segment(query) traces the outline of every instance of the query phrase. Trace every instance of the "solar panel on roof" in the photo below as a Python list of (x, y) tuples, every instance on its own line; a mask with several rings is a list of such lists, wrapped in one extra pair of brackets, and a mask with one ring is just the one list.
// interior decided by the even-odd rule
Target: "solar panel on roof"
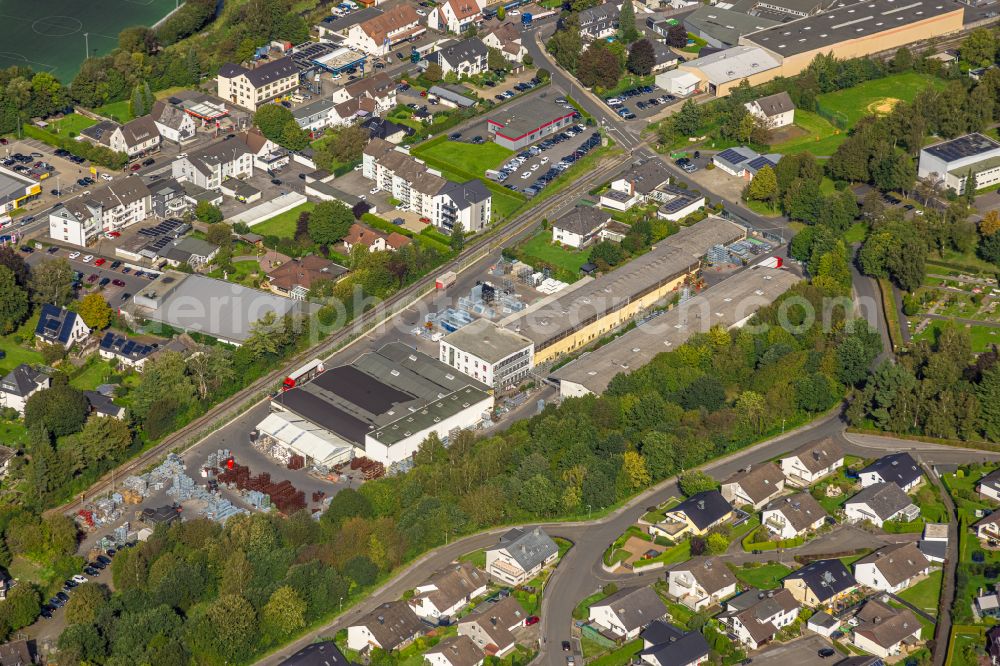
[(732, 149), (727, 149), (718, 155), (718, 157), (733, 164), (738, 164), (746, 160), (747, 157)]

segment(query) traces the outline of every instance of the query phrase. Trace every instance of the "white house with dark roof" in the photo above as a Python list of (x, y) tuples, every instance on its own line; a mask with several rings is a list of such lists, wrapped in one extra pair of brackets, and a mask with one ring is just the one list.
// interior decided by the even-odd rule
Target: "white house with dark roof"
[(793, 124), (794, 118), (795, 106), (787, 92), (783, 91), (772, 95), (768, 96), (743, 104), (749, 113), (766, 125), (770, 129), (776, 129)]
[(55, 240), (82, 247), (88, 246), (96, 241), (100, 234), (121, 230), (133, 224), (146, 220), (152, 213), (152, 194), (141, 177), (129, 176), (85, 192), (56, 206), (49, 212), (49, 236)]
[(908, 608), (900, 609), (895, 608), (873, 599), (866, 602), (854, 616), (856, 625), (853, 629), (851, 641), (853, 645), (864, 651), (885, 659), (903, 654), (919, 644), (922, 625), (913, 613)]
[(949, 525), (945, 523), (925, 523), (921, 539), (916, 543), (922, 554), (931, 562), (936, 563), (943, 563), (946, 557), (949, 540)]
[(490, 29), (481, 36), (483, 43), (489, 48), (496, 48), (500, 51), (509, 62), (521, 63), (527, 50), (522, 41), (522, 37), (519, 28), (511, 21), (506, 21)]
[(782, 471), (787, 478), (790, 484), (804, 487), (812, 484), (824, 477), (837, 471), (844, 464), (844, 454), (840, 447), (830, 437), (825, 439), (807, 443), (779, 460)]
[(179, 107), (162, 100), (154, 103), (150, 115), (157, 128), (162, 139), (180, 144), (195, 139), (197, 127), (193, 117)]
[(172, 164), (172, 177), (182, 182), (190, 182), (206, 190), (218, 190), (227, 178), (246, 178), (253, 175), (254, 154), (243, 140), (238, 137), (232, 137), (185, 154), (179, 155)]
[(697, 666), (708, 661), (710, 650), (706, 640), (700, 631), (684, 631), (662, 620), (652, 622), (641, 634), (644, 648), (637, 654), (641, 662), (650, 666)]
[(883, 547), (855, 562), (854, 572), (857, 582), (870, 588), (891, 593), (899, 593), (914, 584), (919, 578), (928, 574), (932, 564), (918, 548), (916, 544), (912, 543), (894, 544)]
[(411, 4), (400, 4), (348, 28), (344, 45), (377, 56), (386, 55), (392, 47), (402, 41), (425, 33), (427, 28), (421, 25), (420, 17)]
[(112, 396), (104, 394), (98, 391), (85, 391), (84, 395), (87, 400), (91, 413), (98, 416), (112, 418), (119, 420), (125, 419), (126, 408), (113, 402)]
[(983, 476), (977, 483), (976, 490), (982, 497), (993, 501), (1000, 502), (1000, 467)]
[(604, 233), (613, 219), (609, 213), (594, 206), (576, 206), (569, 212), (551, 223), (553, 242), (577, 249), (585, 248), (597, 240), (603, 240)]
[(848, 522), (859, 522), (868, 521), (880, 528), (885, 522), (893, 520), (906, 521), (916, 520), (920, 514), (920, 510), (904, 492), (895, 483), (880, 483), (865, 488), (849, 499), (844, 505), (845, 516)]
[(451, 565), (436, 573), (427, 581), (413, 589), (414, 595), (407, 601), (418, 617), (434, 621), (443, 616), (453, 616), (475, 598), (485, 593), (487, 589), (487, 575), (470, 563), (463, 562)]
[(621, 3), (607, 2), (578, 12), (578, 21), (580, 34), (584, 39), (590, 41), (607, 38), (615, 34), (619, 27), (619, 20)]
[(91, 330), (77, 313), (48, 304), (42, 304), (40, 316), (35, 332), (35, 337), (43, 343), (56, 344), (68, 349), (75, 344), (84, 340), (90, 335)]
[(801, 492), (790, 496), (777, 498), (769, 502), (764, 508), (761, 515), (762, 524), (772, 533), (782, 539), (790, 539), (807, 532), (819, 529), (823, 524), (829, 515), (811, 494), (807, 492)]
[(517, 641), (514, 631), (523, 626), (529, 616), (515, 596), (508, 596), (496, 602), (480, 605), (473, 613), (462, 618), (458, 624), (458, 635), (470, 637), (478, 647), (491, 656), (502, 658), (516, 647)]
[(274, 60), (263, 61), (250, 68), (228, 63), (221, 67), (217, 76), (218, 96), (228, 102), (255, 112), (260, 106), (297, 88), (299, 84), (299, 68), (291, 57), (282, 57)]
[(736, 593), (737, 579), (721, 559), (712, 557), (696, 557), (675, 566), (667, 573), (668, 593), (681, 603), (696, 611), (720, 602)]
[(717, 617), (740, 644), (751, 650), (755, 650), (772, 640), (781, 629), (795, 621), (801, 605), (788, 589), (762, 591), (755, 589), (751, 589), (727, 602), (725, 612)]
[(51, 377), (25, 364), (20, 364), (4, 376), (0, 382), (0, 407), (15, 409), (19, 414), (23, 414), (25, 404), (30, 396), (42, 390), (49, 388), (51, 384)]
[[(423, 62), (438, 62), (444, 75), (452, 73), (459, 78), (465, 76), (473, 76), (488, 71), (488, 47), (477, 36), (459, 41), (447, 44), (434, 53), (429, 54)], [(458, 0), (463, 3), (470, 0)]]
[(859, 475), (863, 488), (882, 483), (893, 483), (897, 485), (905, 492), (909, 492), (921, 483), (923, 477), (922, 470), (913, 458), (905, 452), (891, 454), (878, 459), (860, 471)]
[(653, 621), (663, 619), (667, 614), (667, 608), (659, 596), (651, 587), (643, 586), (623, 589), (591, 605), (589, 611), (589, 621), (601, 628), (602, 632), (612, 635), (617, 639), (632, 640)]
[(996, 542), (1000, 542), (1000, 511), (994, 511), (976, 522), (971, 526), (979, 539), (992, 543)]
[(511, 585), (520, 585), (537, 575), (543, 568), (556, 560), (559, 550), (557, 545), (540, 527), (529, 530), (514, 528), (504, 534), (496, 545), (485, 550), (486, 562), (486, 573), (492, 577)]
[(722, 482), (720, 490), (724, 498), (735, 507), (749, 505), (758, 510), (785, 490), (785, 477), (780, 468), (775, 463), (767, 462), (760, 465), (747, 467), (738, 471)]
[(782, 155), (776, 153), (763, 155), (746, 146), (728, 148), (712, 156), (712, 163), (720, 169), (729, 174), (749, 181), (753, 179), (757, 172), (767, 166), (775, 168)]
[(149, 356), (157, 349), (154, 345), (139, 343), (124, 336), (107, 330), (100, 342), (98, 352), (101, 357), (110, 360), (116, 360), (121, 366), (141, 370)]

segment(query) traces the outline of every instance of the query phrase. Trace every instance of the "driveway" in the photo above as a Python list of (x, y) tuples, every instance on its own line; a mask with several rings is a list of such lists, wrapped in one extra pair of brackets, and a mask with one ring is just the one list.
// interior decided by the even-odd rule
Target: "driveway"
[(814, 666), (827, 665), (838, 662), (842, 657), (839, 652), (832, 657), (824, 659), (818, 656), (818, 650), (831, 647), (831, 643), (827, 639), (807, 631), (806, 635), (789, 643), (777, 645), (767, 648), (752, 657), (754, 666), (785, 666), (792, 664), (799, 666)]

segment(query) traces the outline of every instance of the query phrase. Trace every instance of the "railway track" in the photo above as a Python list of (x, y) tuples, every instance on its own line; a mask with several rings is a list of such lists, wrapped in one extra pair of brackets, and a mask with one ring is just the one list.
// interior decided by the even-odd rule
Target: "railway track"
[(71, 501), (46, 511), (45, 515), (76, 512), (89, 500), (110, 492), (116, 480), (138, 473), (172, 450), (191, 448), (215, 430), (264, 399), (292, 370), (317, 357), (328, 357), (355, 341), (433, 291), (436, 274), (450, 270), (461, 273), (505, 245), (532, 231), (539, 220), (579, 200), (582, 195), (631, 159), (631, 154), (626, 152), (613, 159), (606, 159), (566, 189), (547, 199), (540, 205), (516, 217), (497, 231), (472, 243), (460, 257), (440, 267), (433, 273), (406, 287), (359, 317), (346, 327), (288, 361), (284, 365), (216, 405), (207, 412), (151, 448), (108, 473)]

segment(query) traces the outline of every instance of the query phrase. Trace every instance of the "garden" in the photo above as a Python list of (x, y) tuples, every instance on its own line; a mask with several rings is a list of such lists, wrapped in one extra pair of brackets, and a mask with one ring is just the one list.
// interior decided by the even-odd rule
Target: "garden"
[(297, 221), (302, 212), (311, 212), (315, 207), (315, 203), (308, 201), (298, 206), (278, 215), (270, 219), (251, 227), (252, 232), (265, 236), (275, 236), (281, 238), (293, 238), (296, 230)]
[(751, 562), (739, 567), (730, 564), (731, 569), (738, 580), (745, 585), (763, 590), (775, 589), (781, 586), (783, 578), (792, 572), (791, 568), (779, 563), (771, 563), (763, 564)]

